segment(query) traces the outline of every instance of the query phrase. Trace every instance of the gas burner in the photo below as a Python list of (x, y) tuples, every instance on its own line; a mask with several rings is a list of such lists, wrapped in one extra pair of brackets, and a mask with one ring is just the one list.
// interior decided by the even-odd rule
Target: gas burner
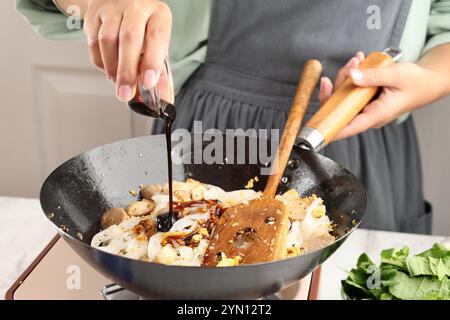
[[(140, 297), (140, 296), (113, 283), (104, 286), (100, 293), (105, 300), (149, 300), (146, 298)], [(284, 298), (276, 294), (272, 294), (274, 295), (269, 295), (261, 298), (258, 300), (280, 300)]]
[(104, 286), (104, 287), (100, 292), (100, 293), (105, 300), (145, 300), (145, 299), (136, 294), (121, 287), (113, 283)]

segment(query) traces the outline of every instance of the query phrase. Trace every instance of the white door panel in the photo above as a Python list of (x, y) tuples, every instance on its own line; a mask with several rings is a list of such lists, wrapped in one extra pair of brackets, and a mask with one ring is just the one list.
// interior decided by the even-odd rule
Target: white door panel
[(78, 69), (54, 67), (38, 67), (33, 69), (34, 112), (37, 116), (37, 126), (40, 148), (41, 146), (40, 160), (44, 165), (41, 171), (46, 174), (63, 161), (77, 154), (101, 144), (110, 142), (132, 136), (131, 115), (127, 107), (123, 104), (117, 103), (115, 97), (111, 94), (115, 88), (99, 73), (90, 69)]
[(104, 74), (91, 65), (85, 41), (48, 41), (39, 37), (15, 10), (13, 1), (0, 1), (0, 11), (1, 19), (0, 38), (2, 42), (0, 53), (0, 143), (1, 149), (0, 168), (0, 195), (25, 196), (36, 197), (43, 180), (51, 170), (70, 157), (99, 145), (134, 136), (148, 134), (151, 123), (148, 119), (132, 114), (126, 106), (115, 98), (114, 85), (105, 78)]

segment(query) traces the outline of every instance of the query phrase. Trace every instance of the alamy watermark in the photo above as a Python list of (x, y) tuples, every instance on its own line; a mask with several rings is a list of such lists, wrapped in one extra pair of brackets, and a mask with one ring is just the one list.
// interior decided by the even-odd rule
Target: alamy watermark
[[(366, 27), (370, 30), (382, 30), (381, 10), (380, 6), (376, 5), (369, 5), (366, 10), (367, 17), (366, 22)], [(67, 8), (66, 13), (68, 16), (66, 22), (66, 26), (68, 30), (82, 30), (82, 23), (83, 19), (81, 15), (81, 10), (79, 6), (75, 5), (71, 5)]]
[(79, 6), (75, 5), (71, 5), (67, 8), (67, 12), (68, 16), (66, 22), (66, 26), (68, 30), (81, 30), (82, 28), (82, 21), (81, 10)]
[(369, 30), (380, 30), (382, 29), (381, 16), (381, 8), (377, 5), (369, 5), (367, 8), (366, 13), (368, 16), (366, 21), (366, 25)]
[(66, 272), (68, 276), (66, 280), (66, 286), (68, 290), (81, 290), (81, 268), (77, 265), (69, 265), (66, 270)]
[(375, 265), (372, 265), (367, 268), (367, 272), (371, 274), (367, 279), (366, 282), (367, 287), (369, 290), (376, 289), (380, 289), (381, 287), (381, 269)]
[(276, 168), (271, 168), (271, 163), (277, 163), (275, 158), (277, 154), (280, 133), (279, 129), (227, 129), (223, 132), (217, 129), (211, 129), (203, 130), (202, 121), (194, 121), (193, 129), (192, 133), (185, 129), (177, 129), (173, 131), (171, 140), (173, 145), (172, 152), (172, 160), (174, 164), (257, 164), (261, 165), (260, 175), (268, 175), (276, 172)]

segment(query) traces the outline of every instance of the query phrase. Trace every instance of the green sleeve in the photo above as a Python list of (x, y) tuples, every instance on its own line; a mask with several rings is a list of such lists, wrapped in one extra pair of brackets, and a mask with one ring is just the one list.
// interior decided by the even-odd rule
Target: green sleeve
[(207, 49), (207, 42), (211, 15), (211, 11), (213, 0), (166, 0), (166, 2), (172, 10), (173, 20), (171, 45), (170, 50), (170, 61), (173, 73), (175, 92), (178, 93), (182, 86), (197, 68), (205, 61)]
[(430, 49), (445, 43), (450, 43), (450, 0), (433, 0), (431, 4), (430, 14), (428, 24), (427, 42), (423, 51), (424, 52), (430, 50)]
[[(169, 55), (173, 74), (175, 92), (178, 93), (182, 86), (197, 68), (205, 61), (207, 48), (207, 42), (209, 27), (210, 14), (213, 0), (166, 0), (166, 2), (172, 10), (173, 18), (172, 37)], [(57, 40), (76, 40), (85, 39), (82, 30), (70, 30), (67, 26), (67, 18), (54, 4), (52, 0), (17, 0), (16, 5), (18, 12), (22, 14), (36, 32), (46, 39)]]
[(79, 40), (85, 37), (81, 28), (75, 29), (68, 27), (67, 20), (67, 16), (58, 9), (51, 0), (16, 0), (16, 8), (19, 13), (22, 14), (34, 30), (42, 37), (51, 40)]

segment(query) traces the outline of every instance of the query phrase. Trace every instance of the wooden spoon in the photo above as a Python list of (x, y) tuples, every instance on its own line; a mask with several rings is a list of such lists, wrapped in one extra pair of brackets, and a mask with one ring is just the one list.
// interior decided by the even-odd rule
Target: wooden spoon
[(247, 204), (240, 204), (227, 209), (222, 215), (211, 237), (210, 243), (205, 256), (203, 264), (207, 266), (216, 266), (223, 256), (240, 260), (239, 264), (249, 264), (270, 261), (284, 258), (286, 254), (286, 238), (289, 222), (287, 208), (281, 201), (274, 199), (275, 194), (283, 174), (309, 102), (320, 77), (322, 66), (318, 60), (310, 60), (305, 63), (300, 80), (287, 122), (271, 170), (271, 174), (261, 198), (254, 200)]

